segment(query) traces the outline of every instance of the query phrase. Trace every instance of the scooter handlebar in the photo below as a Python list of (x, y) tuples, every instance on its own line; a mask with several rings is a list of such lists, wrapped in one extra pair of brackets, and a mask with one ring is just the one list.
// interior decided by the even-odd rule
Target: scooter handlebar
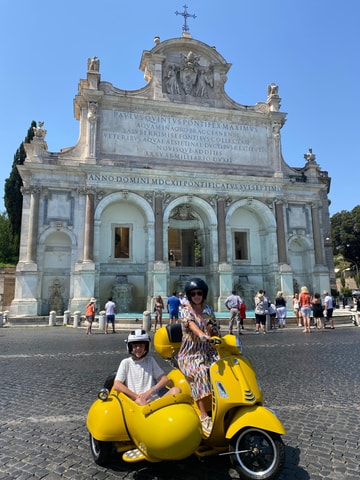
[(222, 344), (222, 341), (220, 337), (211, 337), (209, 341), (212, 345), (218, 345)]

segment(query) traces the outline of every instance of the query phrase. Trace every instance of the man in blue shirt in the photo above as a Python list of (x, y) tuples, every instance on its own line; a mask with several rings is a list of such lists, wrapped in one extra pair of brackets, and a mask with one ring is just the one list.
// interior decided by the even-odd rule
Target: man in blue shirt
[(178, 323), (179, 313), (180, 299), (177, 297), (176, 292), (173, 292), (172, 296), (168, 298), (167, 303), (167, 308), (169, 315), (169, 324), (172, 324), (175, 319), (175, 323)]

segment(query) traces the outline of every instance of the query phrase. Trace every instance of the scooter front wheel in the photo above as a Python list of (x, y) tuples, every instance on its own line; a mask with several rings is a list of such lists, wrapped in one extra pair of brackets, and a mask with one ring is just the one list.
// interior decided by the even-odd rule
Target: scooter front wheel
[(96, 440), (90, 433), (89, 435), (91, 452), (93, 457), (96, 464), (100, 466), (107, 466), (111, 459), (113, 447), (111, 442), (105, 442)]
[(283, 466), (285, 459), (285, 448), (281, 437), (277, 434), (252, 427), (248, 427), (240, 431), (230, 441), (231, 463), (238, 472), (242, 479), (251, 480), (270, 480), (275, 478), (279, 473)]

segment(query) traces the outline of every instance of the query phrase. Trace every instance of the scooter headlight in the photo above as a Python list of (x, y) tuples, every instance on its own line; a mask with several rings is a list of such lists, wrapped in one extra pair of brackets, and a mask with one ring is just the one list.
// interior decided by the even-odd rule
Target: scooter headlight
[(98, 398), (103, 401), (107, 400), (107, 399), (109, 395), (109, 390), (106, 388), (102, 388), (98, 393)]

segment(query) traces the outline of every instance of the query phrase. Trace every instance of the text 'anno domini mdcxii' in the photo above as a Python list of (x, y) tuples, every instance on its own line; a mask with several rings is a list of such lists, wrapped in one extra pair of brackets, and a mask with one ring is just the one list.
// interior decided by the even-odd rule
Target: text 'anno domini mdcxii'
[(282, 191), (281, 187), (277, 185), (264, 183), (254, 184), (223, 182), (219, 181), (197, 180), (161, 178), (152, 178), (148, 177), (104, 174), (96, 173), (92, 173), (87, 176), (88, 185), (98, 185), (106, 183), (111, 184), (113, 183), (125, 185), (133, 185), (168, 188), (182, 188), (193, 189), (197, 191), (200, 189), (219, 192), (220, 191), (253, 192), (274, 192), (278, 193)]
[(188, 161), (197, 161), (247, 165), (259, 163), (266, 166), (267, 160), (267, 128), (263, 126), (233, 124), (224, 122), (169, 117), (135, 112), (115, 111), (103, 110), (102, 115), (102, 124), (109, 126), (102, 131), (102, 141), (101, 152), (107, 154), (120, 154)]

